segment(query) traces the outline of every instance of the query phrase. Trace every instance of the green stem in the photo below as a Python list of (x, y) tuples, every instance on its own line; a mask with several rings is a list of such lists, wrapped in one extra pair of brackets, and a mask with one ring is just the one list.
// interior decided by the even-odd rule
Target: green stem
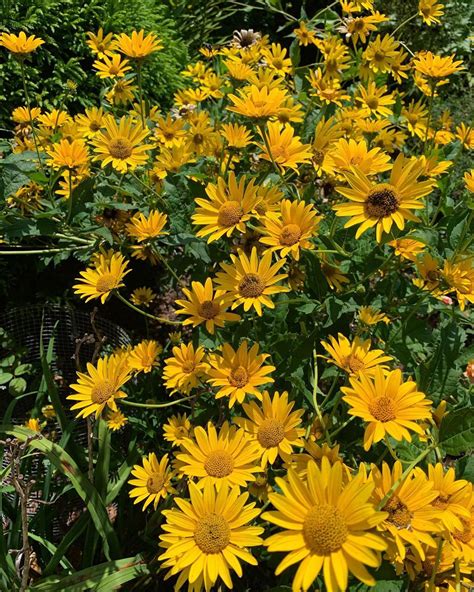
[(167, 403), (157, 404), (140, 403), (129, 401), (122, 399), (119, 403), (122, 404), (133, 407), (146, 408), (164, 408), (168, 407), (187, 401), (189, 402), (193, 397), (186, 397), (179, 399)]
[(163, 198), (151, 187), (145, 183), (134, 173), (130, 171), (129, 170), (129, 174), (141, 185), (155, 196), (162, 204), (166, 209), (167, 205)]
[(457, 592), (461, 592), (461, 582), (460, 565), (460, 561), (458, 557), (455, 561), (455, 591)]
[(409, 17), (404, 21), (392, 32), (392, 36), (393, 36), (408, 23), (410, 22), (418, 16), (418, 13), (415, 13)]
[(435, 559), (435, 563), (433, 567), (431, 575), (427, 592), (434, 592), (435, 588), (435, 580), (437, 573), (438, 567), (441, 559), (442, 549), (443, 544), (444, 540), (442, 537), (439, 537), (438, 542), (436, 555)]
[(145, 129), (145, 118), (143, 101), (142, 78), (141, 73), (142, 65), (141, 60), (137, 60), (137, 80), (138, 84), (140, 109), (140, 113), (142, 124), (143, 129)]
[(94, 243), (90, 243), (92, 244), (81, 246), (76, 245), (68, 247), (65, 246), (60, 248), (37, 249), (27, 250), (18, 250), (4, 251), (0, 251), (0, 255), (8, 256), (11, 255), (32, 255), (52, 253), (63, 252), (66, 250), (81, 250), (88, 249), (92, 247)]
[(390, 454), (395, 461), (397, 461), (399, 460), (397, 456), (395, 451), (390, 443), (388, 435), (386, 433), (385, 438), (385, 442)]
[(142, 310), (134, 305), (121, 295), (118, 291), (113, 291), (114, 295), (122, 302), (130, 308), (136, 312), (161, 323), (176, 326), (182, 325), (182, 322), (178, 321), (173, 321), (169, 319), (162, 317), (158, 317)]
[(181, 279), (179, 277), (168, 263), (166, 260), (167, 259), (160, 254), (156, 249), (153, 249), (154, 253), (157, 257), (164, 265), (166, 268), (174, 278), (179, 285), (181, 283)]
[(355, 419), (355, 416), (352, 416), (342, 424), (330, 434), (331, 439), (333, 438), (340, 432)]
[(45, 174), (45, 171), (40, 155), (38, 142), (31, 114), (31, 105), (27, 89), (25, 72), (24, 61), (20, 59), (20, 64), (23, 86), (24, 93), (28, 111), (29, 121), (31, 127), (34, 143), (39, 165), (42, 173)]
[(429, 99), (429, 103), (427, 123), (424, 141), (423, 146), (423, 154), (425, 154), (428, 137), (431, 122), (433, 105), (435, 92), (435, 81), (431, 80), (431, 94)]
[(326, 441), (329, 446), (332, 446), (331, 439), (325, 422), (322, 415), (321, 410), (317, 401), (317, 392), (318, 374), (317, 357), (316, 350), (313, 350), (313, 362), (314, 366), (313, 387), (312, 399), (315, 410), (321, 425), (324, 431)]
[(72, 215), (73, 203), (72, 181), (72, 172), (70, 168), (69, 171), (69, 180), (68, 178), (69, 184), (69, 194), (68, 211), (66, 219), (66, 224), (68, 224), (70, 220)]

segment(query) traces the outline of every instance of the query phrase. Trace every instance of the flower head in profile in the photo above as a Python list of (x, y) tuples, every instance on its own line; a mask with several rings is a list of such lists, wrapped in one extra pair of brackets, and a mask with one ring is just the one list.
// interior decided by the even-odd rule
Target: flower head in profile
[(113, 431), (117, 431), (123, 427), (128, 422), (128, 418), (119, 410), (115, 411), (111, 411), (109, 410), (106, 416), (107, 427)]
[(141, 288), (136, 288), (133, 292), (131, 296), (131, 300), (133, 304), (147, 308), (153, 301), (156, 297), (156, 295), (151, 288), (147, 287), (139, 287)]
[(388, 369), (384, 362), (392, 361), (392, 357), (384, 354), (383, 350), (377, 349), (371, 349), (371, 339), (363, 340), (356, 336), (352, 342), (339, 332), (337, 339), (333, 336), (329, 336), (329, 343), (321, 340), (321, 344), (330, 356), (327, 361), (336, 365), (352, 376), (356, 376), (363, 374), (373, 376), (377, 367), (381, 367), (384, 371)]
[(443, 16), (444, 12), (444, 5), (436, 0), (419, 0), (418, 7), (418, 13), (422, 18), (425, 24), (429, 26), (433, 24), (440, 24), (441, 22), (439, 17)]
[(29, 429), (36, 432), (41, 432), (42, 427), (39, 419), (37, 418), (31, 418), (26, 421), (24, 425)]
[(358, 321), (364, 325), (369, 326), (375, 325), (381, 322), (388, 324), (391, 322), (389, 317), (379, 310), (373, 307), (367, 306), (361, 306), (359, 310)]
[(29, 107), (21, 106), (13, 109), (11, 119), (17, 124), (21, 126), (29, 124), (33, 121), (37, 119), (41, 114), (41, 109), (38, 107), (32, 107), (30, 111), (28, 108)]
[(158, 366), (159, 362), (158, 358), (163, 350), (162, 346), (156, 340), (144, 340), (133, 348), (128, 357), (128, 364), (134, 371), (147, 373), (151, 372), (154, 367)]
[(265, 134), (263, 144), (256, 144), (261, 148), (262, 152), (261, 157), (268, 161), (275, 162), (283, 171), (287, 168), (297, 171), (298, 165), (306, 163), (310, 161), (312, 157), (311, 146), (307, 144), (303, 144), (298, 136), (295, 135), (293, 127), (289, 124), (282, 124), (277, 121), (275, 122), (271, 121), (267, 123), (267, 128), (261, 133)]
[(471, 171), (466, 171), (463, 176), (465, 183), (466, 189), (472, 193), (474, 193), (474, 169), (469, 170)]
[(350, 283), (350, 280), (341, 269), (337, 262), (332, 263), (322, 254), (320, 262), (321, 271), (323, 274), (330, 288), (339, 292), (344, 289), (344, 284)]
[(147, 457), (143, 457), (142, 464), (134, 466), (131, 472), (133, 478), (127, 482), (133, 487), (129, 492), (130, 498), (134, 499), (134, 505), (143, 502), (143, 511), (152, 503), (155, 511), (161, 499), (165, 498), (170, 494), (177, 493), (170, 483), (173, 475), (168, 464), (168, 456), (166, 453), (159, 461), (155, 453), (151, 452)]
[(113, 33), (109, 33), (104, 36), (104, 32), (102, 27), (100, 27), (97, 33), (89, 32), (86, 33), (88, 37), (86, 43), (89, 47), (92, 53), (96, 55), (101, 59), (107, 56), (113, 55)]
[(127, 269), (128, 263), (120, 253), (115, 253), (110, 257), (99, 253), (94, 267), (90, 267), (80, 273), (81, 277), (76, 278), (79, 283), (73, 285), (74, 291), (87, 301), (98, 298), (104, 303), (112, 291), (124, 286), (123, 279), (131, 270)]
[(147, 216), (141, 212), (136, 213), (126, 226), (127, 234), (138, 242), (142, 242), (149, 239), (153, 239), (169, 233), (162, 231), (167, 222), (168, 218), (167, 214), (163, 214), (157, 210), (151, 210)]
[(180, 446), (184, 440), (193, 436), (193, 428), (191, 422), (186, 413), (181, 414), (177, 413), (176, 415), (172, 415), (163, 426), (163, 437), (166, 441), (171, 442), (171, 446)]
[(71, 170), (86, 166), (89, 161), (88, 153), (86, 145), (84, 141), (79, 139), (70, 141), (67, 139), (61, 139), (58, 143), (54, 144), (47, 151), (50, 157), (47, 163), (55, 169), (61, 169), (65, 168)]
[(407, 237), (396, 239), (387, 243), (389, 246), (393, 247), (395, 251), (395, 255), (404, 259), (411, 261), (416, 261), (417, 257), (422, 253), (426, 246), (425, 244), (418, 240)]
[(434, 54), (430, 51), (418, 52), (413, 60), (413, 66), (416, 72), (438, 83), (439, 85), (440, 79), (445, 79), (451, 75), (465, 69), (462, 64), (462, 60), (455, 60), (454, 54), (450, 56), (443, 56)]
[(445, 261), (442, 274), (450, 289), (450, 291), (454, 291), (458, 300), (460, 309), (463, 311), (468, 303), (474, 303), (474, 258), (469, 256), (455, 261)]
[(114, 48), (130, 58), (139, 60), (146, 57), (152, 53), (164, 49), (155, 33), (150, 33), (145, 36), (144, 30), (137, 31), (133, 31), (130, 36), (124, 33), (117, 35), (114, 42)]
[(205, 354), (204, 348), (200, 346), (195, 350), (192, 343), (186, 344), (174, 346), (172, 351), (173, 355), (165, 360), (165, 364), (163, 374), (166, 388), (187, 394), (199, 384), (200, 380), (206, 373), (209, 367), (204, 360)]
[(29, 54), (36, 50), (39, 46), (43, 45), (45, 41), (33, 35), (27, 37), (24, 31), (20, 31), (18, 35), (4, 32), (0, 34), (0, 46), (4, 47), (18, 58), (24, 58)]
[(227, 123), (222, 125), (220, 132), (227, 142), (228, 147), (237, 149), (246, 147), (252, 143), (252, 136), (251, 132), (247, 127), (237, 124)]

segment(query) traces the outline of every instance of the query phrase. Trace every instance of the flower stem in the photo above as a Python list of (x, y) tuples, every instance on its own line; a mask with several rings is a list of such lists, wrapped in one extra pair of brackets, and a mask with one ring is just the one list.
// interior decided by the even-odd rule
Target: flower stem
[(141, 73), (142, 65), (141, 60), (137, 60), (137, 79), (139, 94), (140, 109), (140, 113), (142, 124), (143, 129), (145, 129), (145, 118), (143, 101), (142, 78)]
[(45, 174), (45, 172), (42, 161), (40, 155), (38, 142), (32, 119), (31, 112), (31, 105), (27, 88), (26, 81), (24, 62), (23, 60), (20, 60), (20, 64), (23, 86), (28, 111), (29, 121), (31, 127), (34, 143), (39, 165), (42, 173)]
[(391, 35), (393, 36), (408, 23), (418, 16), (418, 13), (415, 13), (403, 21), (402, 22), (392, 33)]
[(332, 446), (331, 439), (325, 422), (323, 418), (321, 410), (317, 401), (317, 392), (318, 374), (317, 357), (316, 350), (313, 350), (314, 377), (313, 378), (313, 388), (312, 399), (315, 410), (319, 420), (324, 432), (326, 441), (329, 446)]
[(435, 563), (433, 567), (431, 575), (427, 592), (434, 592), (435, 588), (435, 580), (437, 573), (438, 568), (441, 558), (442, 548), (444, 540), (442, 537), (439, 537), (438, 542), (436, 555), (435, 559)]
[(114, 295), (122, 302), (130, 308), (135, 311), (145, 316), (161, 323), (176, 326), (182, 325), (182, 321), (174, 321), (167, 319), (163, 317), (159, 317), (146, 312), (142, 310), (134, 305), (121, 295), (118, 291), (113, 291)]
[(385, 438), (385, 442), (390, 454), (395, 461), (399, 460), (397, 456), (395, 451), (390, 443), (388, 435), (386, 433)]
[(72, 177), (72, 171), (73, 170), (69, 169), (69, 176), (68, 180), (69, 184), (69, 196), (68, 211), (66, 219), (66, 224), (68, 224), (70, 220), (72, 215), (73, 203), (73, 198)]
[(180, 399), (166, 403), (158, 404), (139, 403), (130, 401), (124, 399), (119, 402), (122, 404), (129, 406), (143, 408), (164, 408), (172, 406), (183, 402), (192, 400), (192, 397), (185, 397)]

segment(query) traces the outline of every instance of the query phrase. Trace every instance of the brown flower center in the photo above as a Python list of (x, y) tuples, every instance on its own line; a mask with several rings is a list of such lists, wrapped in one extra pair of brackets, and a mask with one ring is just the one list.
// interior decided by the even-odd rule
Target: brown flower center
[(381, 51), (376, 51), (373, 56), (373, 60), (377, 62), (381, 62), (384, 61), (385, 57), (385, 53)]
[(296, 224), (291, 223), (284, 226), (281, 231), (280, 236), (280, 244), (287, 246), (291, 246), (298, 243), (302, 233), (301, 228)]
[(273, 418), (270, 418), (263, 421), (259, 428), (257, 435), (257, 438), (262, 447), (267, 448), (275, 447), (285, 438), (285, 431), (284, 426), (281, 421)]
[(382, 396), (369, 404), (369, 410), (373, 417), (378, 420), (382, 422), (387, 422), (395, 419), (396, 416), (392, 401), (389, 397)]
[(198, 133), (195, 133), (193, 137), (193, 143), (197, 145), (198, 145), (202, 144), (204, 140), (204, 136), (202, 134)]
[(182, 365), (182, 369), (184, 373), (189, 374), (193, 372), (195, 370), (196, 366), (195, 362), (192, 360), (185, 360)]
[(124, 138), (116, 138), (111, 140), (109, 144), (109, 152), (111, 156), (115, 158), (120, 160), (124, 160), (131, 156), (132, 152), (132, 146), (128, 139)]
[(160, 492), (164, 485), (165, 480), (163, 474), (159, 473), (155, 473), (148, 478), (146, 485), (147, 489), (149, 493), (156, 493)]
[(238, 367), (232, 370), (229, 379), (230, 384), (235, 387), (240, 388), (244, 387), (248, 382), (248, 374), (246, 369), (242, 366), (238, 366)]
[(199, 306), (199, 315), (204, 318), (209, 320), (214, 318), (218, 314), (220, 310), (219, 304), (214, 301), (207, 300), (202, 302)]
[(384, 507), (383, 510), (388, 512), (390, 516), (386, 519), (393, 524), (399, 529), (407, 528), (410, 526), (413, 515), (412, 514), (404, 503), (397, 497), (393, 496), (387, 503)]
[(347, 538), (348, 530), (342, 515), (336, 507), (329, 505), (316, 505), (310, 509), (304, 521), (303, 528), (303, 536), (307, 545), (312, 552), (318, 555), (327, 555), (340, 549)]
[(352, 25), (354, 29), (354, 30), (361, 31), (365, 28), (365, 22), (362, 18), (358, 18), (353, 21)]
[(381, 218), (390, 216), (398, 210), (400, 201), (397, 193), (394, 187), (389, 184), (379, 184), (370, 191), (365, 202), (365, 211), (368, 216), (374, 218)]
[(218, 214), (218, 221), (219, 225), (226, 227), (230, 227), (236, 225), (240, 220), (243, 214), (243, 211), (238, 201), (231, 200), (224, 203), (220, 208)]
[(93, 121), (89, 123), (89, 129), (94, 132), (98, 131), (100, 128), (101, 127), (99, 123), (95, 121)]
[(111, 398), (115, 392), (115, 386), (113, 382), (106, 379), (96, 384), (95, 384), (91, 391), (91, 398), (92, 402), (100, 405), (107, 402)]
[(108, 292), (116, 287), (117, 283), (117, 278), (113, 274), (109, 273), (105, 273), (99, 277), (96, 283), (96, 288), (97, 292), (104, 293)]
[(441, 510), (442, 510), (446, 509), (449, 504), (450, 496), (448, 495), (439, 494), (438, 498), (433, 501), (432, 505)]
[(313, 163), (318, 166), (322, 165), (324, 160), (325, 154), (323, 151), (319, 150), (314, 150), (314, 153), (312, 159)]
[(208, 475), (212, 477), (221, 478), (225, 477), (232, 473), (234, 466), (234, 462), (232, 457), (226, 450), (217, 450), (210, 452), (204, 464), (204, 467)]
[(457, 531), (453, 534), (454, 538), (458, 540), (463, 543), (467, 544), (471, 541), (472, 537), (472, 524), (469, 520), (461, 519), (463, 526), (463, 531)]
[(258, 274), (250, 273), (244, 276), (241, 280), (238, 287), (240, 295), (246, 298), (256, 298), (262, 294), (265, 288), (265, 284), (261, 277)]
[(377, 97), (373, 96), (372, 97), (368, 97), (366, 100), (366, 103), (369, 108), (373, 110), (376, 109), (379, 105), (379, 101)]
[(224, 517), (216, 514), (209, 514), (198, 519), (194, 533), (194, 539), (197, 545), (204, 554), (216, 554), (226, 548), (230, 540), (230, 528)]

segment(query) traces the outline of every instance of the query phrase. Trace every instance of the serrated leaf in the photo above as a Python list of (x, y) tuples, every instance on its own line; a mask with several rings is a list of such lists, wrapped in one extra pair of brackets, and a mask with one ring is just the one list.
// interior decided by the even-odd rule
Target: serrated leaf
[(439, 436), (439, 443), (447, 454), (455, 456), (473, 448), (474, 446), (474, 409), (468, 407), (454, 411), (448, 414), (442, 421)]

